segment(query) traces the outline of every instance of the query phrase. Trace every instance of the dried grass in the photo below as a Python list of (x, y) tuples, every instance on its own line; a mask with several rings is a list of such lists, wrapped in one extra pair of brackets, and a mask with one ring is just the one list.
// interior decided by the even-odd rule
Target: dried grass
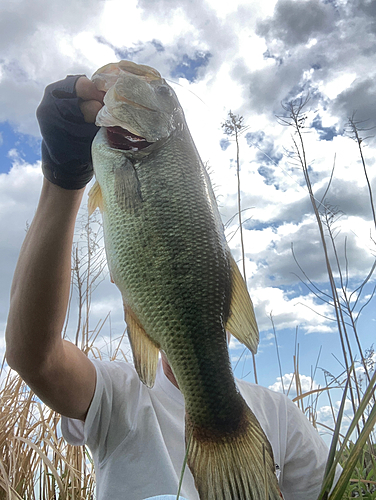
[(27, 386), (15, 372), (9, 371), (1, 386), (0, 395), (0, 427), (2, 431), (0, 437), (0, 499), (26, 499), (30, 500), (45, 499), (88, 499), (93, 498), (95, 487), (95, 475), (92, 461), (88, 458), (87, 451), (84, 446), (77, 447), (69, 445), (63, 440), (60, 429), (60, 415), (46, 407)]

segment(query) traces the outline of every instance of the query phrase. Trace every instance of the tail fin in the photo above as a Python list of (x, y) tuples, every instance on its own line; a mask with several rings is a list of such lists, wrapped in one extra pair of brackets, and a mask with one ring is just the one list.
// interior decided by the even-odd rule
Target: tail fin
[(271, 445), (255, 416), (249, 408), (245, 406), (244, 417), (245, 425), (241, 425), (241, 430), (235, 434), (229, 434), (219, 437), (217, 433), (195, 428), (186, 415), (186, 443), (190, 440), (188, 452), (188, 465), (194, 477), (196, 486), (201, 500), (281, 500), (282, 496), (275, 473), (275, 467)]

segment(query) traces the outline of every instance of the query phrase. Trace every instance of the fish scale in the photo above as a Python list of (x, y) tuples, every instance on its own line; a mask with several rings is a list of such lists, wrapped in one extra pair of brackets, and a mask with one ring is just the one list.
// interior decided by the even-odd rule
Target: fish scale
[[(187, 162), (182, 162), (182, 155), (176, 166), (166, 162), (163, 154), (157, 154), (140, 163), (137, 168), (143, 199), (148, 200), (136, 214), (120, 218), (111, 193), (112, 179), (109, 175), (109, 208), (106, 212), (105, 235), (113, 279), (120, 285), (121, 276), (127, 276), (127, 284), (125, 294), (133, 297), (132, 304), (134, 311), (154, 340), (159, 344), (165, 344), (165, 351), (172, 350), (168, 341), (163, 343), (163, 337), (170, 338), (172, 329), (177, 343), (176, 324), (170, 325), (170, 319), (175, 317), (179, 302), (184, 311), (178, 313), (180, 318), (188, 316), (186, 323), (190, 320), (190, 324), (183, 325), (180, 319), (180, 330), (197, 330), (197, 336), (202, 337), (202, 329), (205, 319), (213, 331), (216, 319), (223, 316), (223, 311), (212, 307), (219, 302), (211, 299), (221, 293), (218, 277), (213, 281), (210, 277), (224, 274), (213, 272), (213, 261), (211, 257), (214, 245), (210, 240), (213, 239), (213, 223), (208, 224), (202, 215), (204, 202), (194, 209), (192, 201), (197, 200), (196, 188), (193, 184), (194, 175), (179, 175)], [(173, 275), (166, 284), (174, 285), (167, 297), (166, 290), (165, 269), (171, 262)], [(195, 249), (194, 238), (201, 239), (202, 243), (199, 259), (192, 263), (192, 256)], [(137, 312), (145, 309), (145, 305), (150, 305), (150, 296), (155, 296), (160, 302), (159, 306), (142, 314)], [(150, 239), (152, 243), (147, 246), (149, 250), (143, 259), (144, 265), (140, 265), (140, 253)], [(189, 214), (190, 235), (182, 223), (182, 216)], [(171, 170), (178, 178), (186, 178), (186, 184), (172, 182)], [(108, 233), (117, 235), (113, 240), (113, 251), (109, 250)], [(171, 198), (182, 202), (168, 203), (171, 188), (176, 190)], [(195, 277), (187, 273), (193, 266), (196, 268)], [(155, 185), (155, 174), (159, 175), (158, 190)], [(206, 312), (207, 318), (200, 317), (199, 309)], [(159, 248), (157, 243), (161, 238), (163, 234), (163, 246)], [(228, 267), (223, 249), (223, 265)], [(152, 162), (153, 169), (148, 168), (146, 162)], [(173, 156), (176, 148), (171, 144), (171, 151)], [(160, 185), (166, 187), (163, 194), (160, 190)], [(210, 341), (209, 347), (213, 354), (214, 349)], [(211, 297), (210, 304), (204, 297)], [(214, 353), (213, 360), (220, 358)], [(183, 284), (188, 279), (189, 287)], [(210, 308), (214, 311), (208, 316)], [(204, 168), (197, 164), (197, 169)], [(122, 231), (115, 229), (122, 226)], [(114, 260), (111, 255), (118, 256)], [(103, 185), (102, 191), (107, 192)], [(121, 254), (122, 260), (117, 259)], [(193, 303), (187, 308), (189, 302)]]
[[(209, 177), (197, 151), (185, 121), (183, 112), (173, 91), (154, 69), (123, 61), (99, 69), (93, 78), (99, 89), (107, 91), (105, 103), (97, 118), (97, 123), (102, 126), (92, 144), (93, 163), (97, 182), (90, 193), (90, 210), (98, 206), (102, 209), (106, 252), (112, 278), (122, 294), (127, 325), (136, 368), (142, 381), (151, 387), (154, 381), (159, 349), (164, 350), (185, 399), (186, 417), (186, 442), (190, 441), (188, 461), (201, 500), (257, 500), (265, 497), (265, 480), (269, 488), (268, 499), (273, 500), (281, 497), (274, 471), (273, 452), (265, 434), (238, 391), (231, 370), (226, 339), (226, 328), (255, 352), (258, 338), (252, 303), (243, 280), (226, 242), (221, 220)], [(117, 149), (109, 145), (106, 127), (121, 127), (146, 140), (140, 151)], [(142, 102), (132, 102), (138, 97), (154, 109), (147, 110)], [(106, 88), (107, 74), (110, 82)]]
[[(202, 203), (202, 187), (197, 182), (197, 172), (204, 168), (198, 161), (194, 172), (186, 158), (196, 150), (186, 152), (186, 157), (182, 152), (173, 164), (166, 162), (165, 154), (156, 154), (140, 163), (137, 170), (144, 202), (142, 209), (132, 217), (127, 216), (120, 220), (109, 209), (107, 217), (110, 222), (105, 225), (105, 237), (107, 242), (107, 233), (117, 233), (112, 255), (122, 256), (121, 261), (112, 264), (111, 271), (115, 283), (122, 280), (122, 276), (127, 276), (126, 296), (132, 296), (131, 307), (149, 335), (157, 344), (162, 345), (173, 366), (176, 364), (175, 373), (182, 388), (188, 377), (174, 360), (176, 350), (181, 358), (181, 352), (191, 367), (197, 356), (194, 343), (191, 355), (187, 344), (189, 335), (199, 338), (199, 351), (208, 348), (212, 364), (211, 371), (216, 372), (215, 367), (224, 360), (228, 366), (228, 354), (221, 341), (219, 346), (222, 352), (217, 353), (214, 340), (220, 335), (224, 336), (225, 293), (226, 283), (229, 279), (229, 266), (223, 239), (213, 222), (214, 217), (209, 215), (213, 210), (206, 198)], [(214, 383), (220, 387), (225, 385), (216, 375), (211, 381), (205, 375), (205, 384), (210, 388), (213, 410), (217, 412), (218, 404)], [(213, 251), (222, 239), (222, 254), (212, 259)], [(151, 295), (159, 302), (155, 308), (145, 308), (150, 302)], [(175, 159), (176, 147), (172, 139), (168, 149)], [(140, 254), (144, 249), (148, 239), (148, 250), (140, 266)], [(204, 382), (193, 383), (189, 381), (189, 387), (203, 387)], [(199, 240), (201, 250), (198, 256), (195, 240)], [(169, 266), (171, 275), (166, 282), (165, 275)], [(180, 319), (171, 325), (171, 321), (177, 314)], [(219, 397), (224, 397), (225, 391), (221, 389)], [(163, 245), (157, 245), (163, 235)], [(182, 222), (187, 215), (188, 225)], [(185, 350), (180, 349), (180, 342), (184, 344)], [(131, 242), (128, 249), (124, 242)], [(121, 232), (113, 228), (123, 227)], [(159, 176), (156, 187), (155, 176)], [(182, 145), (179, 138), (177, 147)], [(148, 163), (152, 164), (153, 168), (148, 168)], [(190, 370), (191, 378), (195, 370)], [(210, 216), (205, 218), (204, 211)], [(168, 284), (172, 288), (166, 291)], [(194, 392), (196, 400), (198, 390)], [(163, 194), (159, 186), (164, 188)], [(148, 280), (143, 279), (147, 274)], [(218, 278), (225, 275), (225, 279)]]

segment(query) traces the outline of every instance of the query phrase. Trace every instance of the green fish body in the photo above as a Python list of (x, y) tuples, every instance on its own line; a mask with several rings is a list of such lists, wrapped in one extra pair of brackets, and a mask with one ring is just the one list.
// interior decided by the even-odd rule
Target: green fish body
[(101, 127), (93, 143), (92, 151), (96, 182), (90, 194), (90, 211), (99, 206), (102, 212), (107, 259), (112, 278), (122, 294), (126, 321), (136, 369), (142, 381), (151, 387), (154, 382), (159, 350), (164, 351), (185, 399), (186, 415), (186, 442), (190, 441), (188, 461), (201, 500), (248, 500), (281, 498), (275, 474), (271, 447), (257, 420), (237, 390), (230, 365), (226, 336), (226, 329), (255, 352), (257, 348), (258, 333), (251, 302), (246, 287), (227, 245), (220, 216), (209, 177), (196, 149), (175, 93), (154, 69), (125, 61), (99, 69), (92, 79), (100, 89), (106, 90), (105, 104), (96, 121)]

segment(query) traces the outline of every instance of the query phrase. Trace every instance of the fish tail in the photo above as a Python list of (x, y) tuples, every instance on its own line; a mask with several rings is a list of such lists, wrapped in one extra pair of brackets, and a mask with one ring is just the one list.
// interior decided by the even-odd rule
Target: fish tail
[(239, 431), (225, 434), (201, 429), (194, 426), (186, 415), (186, 441), (188, 449), (187, 456), (188, 465), (194, 477), (196, 487), (201, 500), (281, 500), (282, 496), (275, 473), (275, 465), (271, 446), (265, 434), (252, 411), (246, 406)]

